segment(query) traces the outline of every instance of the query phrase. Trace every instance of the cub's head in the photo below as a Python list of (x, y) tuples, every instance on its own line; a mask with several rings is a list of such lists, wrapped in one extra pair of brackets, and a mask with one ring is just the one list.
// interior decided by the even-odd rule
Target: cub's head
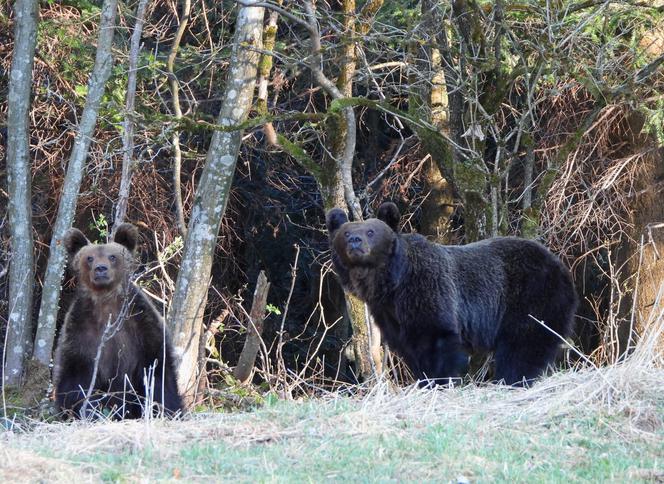
[(77, 276), (79, 283), (95, 292), (108, 291), (124, 285), (133, 269), (133, 253), (138, 241), (138, 230), (132, 224), (122, 224), (117, 230), (112, 242), (104, 244), (94, 244), (89, 241), (80, 230), (73, 228), (66, 233), (64, 240), (64, 244), (69, 256), (70, 263)]
[(400, 217), (397, 206), (390, 202), (386, 202), (381, 205), (377, 212), (377, 217), (360, 222), (349, 222), (346, 213), (337, 207), (327, 212), (326, 221), (332, 250), (346, 266), (351, 267), (356, 266), (375, 267), (386, 263), (393, 252), (394, 244), (398, 236), (398, 225)]

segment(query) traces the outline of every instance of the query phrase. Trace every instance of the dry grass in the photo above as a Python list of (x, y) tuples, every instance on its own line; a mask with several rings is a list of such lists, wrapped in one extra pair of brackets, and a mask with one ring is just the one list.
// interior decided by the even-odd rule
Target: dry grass
[[(451, 422), (467, 426), (472, 434), (477, 433), (477, 419), (486, 442), (508, 430), (531, 431), (535, 440), (540, 433), (555, 433), (558, 422), (579, 422), (599, 415), (617, 440), (629, 445), (639, 442), (659, 451), (659, 458), (663, 458), (664, 369), (639, 364), (635, 358), (608, 368), (558, 373), (528, 390), (491, 386), (477, 386), (433, 391), (414, 388), (398, 389), (385, 382), (376, 384), (361, 397), (350, 397), (333, 394), (314, 402), (285, 402), (250, 413), (228, 414), (195, 414), (183, 421), (121, 422), (58, 424), (38, 424), (27, 433), (4, 433), (0, 478), (3, 482), (34, 481), (45, 478), (50, 481), (117, 479), (133, 481), (165, 478), (188, 474), (187, 461), (195, 468), (200, 465), (195, 454), (182, 462), (183, 451), (215, 444), (226, 450), (215, 458), (242, 460), (233, 456), (235, 451), (261, 452), (267, 446), (296, 447), (305, 459), (312, 442), (317, 448), (334, 447), (336, 442), (371, 440), (377, 436), (397, 442), (411, 442), (432, 426), (446, 427)], [(655, 462), (655, 470), (636, 467), (633, 472), (647, 479), (662, 479)], [(478, 464), (495, 472), (499, 471), (492, 463), (479, 460)], [(271, 480), (266, 469), (257, 469), (260, 480)], [(164, 466), (179, 462), (179, 466), (168, 469), (169, 475), (163, 476)], [(469, 458), (478, 453), (469, 445)], [(472, 439), (474, 435), (459, 435), (459, 439)], [(204, 453), (200, 457), (209, 461), (210, 456)], [(115, 474), (116, 463), (122, 470)], [(432, 478), (445, 476), (441, 475), (429, 474)]]
[[(605, 479), (661, 482), (664, 478), (664, 354), (656, 343), (664, 328), (664, 313), (652, 314), (645, 333), (629, 357), (613, 365), (596, 369), (591, 365), (553, 374), (528, 390), (491, 385), (471, 385), (452, 389), (422, 390), (415, 387), (400, 388), (385, 380), (344, 393), (329, 393), (318, 399), (273, 402), (252, 413), (193, 413), (180, 422), (164, 420), (58, 424), (36, 423), (27, 431), (6, 432), (0, 436), (0, 481), (82, 481), (112, 480), (135, 481), (221, 476), (239, 481), (289, 481), (308, 476), (334, 480), (355, 476), (368, 480), (448, 480), (461, 472), (481, 480), (536, 479), (549, 475), (552, 481)], [(583, 475), (576, 473), (576, 467), (585, 469)], [(516, 474), (505, 471), (514, 467)]]

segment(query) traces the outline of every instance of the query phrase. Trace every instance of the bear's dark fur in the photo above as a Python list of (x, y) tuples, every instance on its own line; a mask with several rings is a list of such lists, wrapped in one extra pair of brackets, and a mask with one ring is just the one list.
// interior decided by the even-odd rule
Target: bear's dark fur
[(326, 218), (334, 267), (345, 289), (366, 302), (388, 346), (403, 358), (418, 379), (442, 383), (464, 375), (467, 371), (470, 352), (494, 351), (495, 379), (513, 385), (526, 383), (539, 376), (554, 359), (561, 343), (560, 339), (529, 316), (536, 317), (564, 338), (572, 333), (577, 297), (569, 272), (555, 256), (538, 242), (511, 237), (494, 238), (462, 246), (445, 246), (433, 243), (416, 234), (399, 234), (398, 227), (400, 216), (396, 205), (388, 202), (380, 206), (376, 218), (360, 222), (350, 222), (342, 209), (330, 209)]
[[(161, 317), (140, 288), (129, 281), (133, 266), (133, 252), (138, 242), (138, 231), (133, 225), (123, 224), (117, 229), (113, 242), (105, 244), (91, 244), (79, 229), (69, 229), (63, 242), (69, 255), (70, 264), (78, 279), (77, 293), (66, 316), (56, 348), (54, 376), (57, 405), (66, 412), (80, 418), (82, 408), (86, 409), (85, 415), (111, 414), (114, 418), (137, 418), (142, 415), (146, 406), (146, 388), (143, 377), (153, 369), (154, 386), (150, 390), (154, 402), (161, 405), (168, 416), (182, 410), (182, 403), (177, 387), (176, 371), (170, 341)], [(97, 373), (89, 403), (82, 407), (93, 375), (95, 359), (106, 329), (110, 323), (115, 329), (106, 331), (97, 369)]]

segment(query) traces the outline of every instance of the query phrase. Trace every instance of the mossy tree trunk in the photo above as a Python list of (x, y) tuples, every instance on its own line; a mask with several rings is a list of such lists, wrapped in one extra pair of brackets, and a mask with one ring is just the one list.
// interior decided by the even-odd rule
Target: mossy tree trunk
[[(380, 9), (383, 4), (383, 0), (371, 0), (365, 3), (358, 15), (355, 0), (342, 0), (342, 7), (344, 34), (341, 55), (338, 61), (339, 71), (337, 86), (345, 98), (350, 98), (353, 94), (353, 80), (357, 64), (356, 42), (361, 42), (369, 30), (372, 19)], [(382, 372), (382, 364), (381, 339), (380, 332), (370, 316), (364, 303), (353, 295), (346, 294), (347, 309), (353, 334), (351, 343), (359, 376), (366, 380)], [(350, 128), (343, 117), (336, 116), (331, 119), (332, 129), (332, 151), (334, 159), (342, 157), (345, 150)], [(352, 185), (352, 163), (343, 167), (341, 181), (345, 187)], [(361, 214), (356, 213), (359, 206), (355, 207), (347, 199), (347, 203), (356, 220), (361, 220)]]
[[(428, 0), (422, 3), (423, 29), (421, 36), (430, 61), (431, 83), (428, 102), (432, 122), (445, 127), (443, 133), (450, 142), (444, 143), (439, 137), (433, 138), (424, 130), (416, 130), (446, 181), (452, 185), (452, 192), (460, 199), (463, 208), (464, 236), (466, 242), (476, 241), (499, 233), (502, 209), (499, 193), (502, 176), (501, 167), (502, 153), (499, 149), (494, 160), (485, 160), (486, 140), (490, 132), (491, 118), (497, 111), (506, 93), (502, 52), (502, 0), (497, 0), (493, 7), (492, 29), (488, 29), (481, 7), (473, 0), (458, 0), (452, 3), (451, 15), (447, 18), (441, 14), (441, 6), (436, 2)], [(494, 31), (490, 40), (488, 30)], [(436, 113), (445, 110), (446, 116)], [(444, 85), (445, 93), (440, 92)]]
[[(288, 141), (282, 136), (278, 136), (279, 144), (305, 168), (313, 175), (317, 182), (325, 210), (337, 207), (347, 207), (353, 220), (362, 220), (362, 212), (353, 188), (352, 171), (356, 139), (356, 120), (353, 105), (343, 107), (340, 112), (331, 116), (326, 125), (327, 129), (331, 155), (325, 157), (318, 163), (309, 158), (302, 148)], [(344, 33), (344, 43), (337, 63), (339, 74), (336, 84), (324, 73), (321, 67), (323, 63), (320, 33), (314, 7), (311, 2), (304, 1), (305, 20), (299, 19), (285, 11), (279, 10), (283, 15), (305, 27), (309, 35), (311, 53), (308, 66), (317, 85), (333, 100), (340, 100), (352, 97), (353, 77), (357, 62), (355, 42), (358, 42), (357, 31), (364, 34), (368, 31), (371, 20), (382, 4), (382, 0), (372, 0), (366, 3), (360, 13), (359, 30), (357, 25), (355, 0), (343, 0), (342, 5)], [(364, 379), (371, 378), (382, 363), (379, 356), (372, 363), (371, 355), (379, 355), (380, 351), (375, 347), (381, 343), (376, 329), (372, 339), (369, 334), (369, 323), (366, 319), (365, 304), (354, 297), (346, 293), (346, 313), (353, 331), (351, 343), (356, 360), (359, 376)], [(373, 348), (368, 344), (371, 339)]]
[[(352, 190), (352, 161), (339, 164), (338, 160), (343, 160), (348, 142), (354, 142), (356, 136), (354, 124), (348, 123), (348, 116), (336, 115), (329, 119), (331, 147), (331, 155), (324, 160), (324, 168), (330, 175), (330, 179), (334, 180), (334, 184), (327, 189), (336, 194), (329, 198), (336, 199), (334, 205), (326, 205), (326, 210), (336, 207), (348, 206), (354, 219), (361, 220), (362, 214), (356, 201), (346, 199), (341, 205), (338, 200), (340, 192), (345, 193), (348, 189)], [(349, 322), (352, 328), (351, 344), (358, 375), (365, 381), (374, 375), (376, 364), (380, 364), (380, 360), (372, 363), (372, 352), (371, 343), (374, 338), (370, 338), (371, 322), (366, 316), (365, 303), (347, 292), (345, 297)], [(343, 98), (352, 98), (353, 81), (357, 60), (356, 45), (356, 5), (355, 0), (343, 0), (341, 4), (343, 17), (342, 22), (343, 28), (341, 53), (337, 60), (339, 74), (336, 85)]]
[[(454, 198), (459, 197), (463, 209), (464, 231), (466, 243), (484, 238), (491, 233), (490, 222), (490, 206), (487, 197), (489, 178), (483, 158), (484, 150), (483, 134), (470, 109), (470, 101), (478, 88), (469, 79), (468, 52), (484, 51), (476, 44), (481, 35), (471, 36), (468, 31), (472, 28), (478, 29), (478, 22), (464, 0), (454, 3), (454, 12), (449, 20), (441, 15), (441, 7), (436, 1), (426, 0), (421, 3), (421, 23), (409, 48), (415, 72), (410, 74), (414, 81), (416, 77), (423, 77), (428, 81), (425, 88), (410, 89), (409, 98), (409, 112), (414, 118), (424, 120), (437, 129), (441, 136), (413, 123), (408, 123), (417, 135), (425, 151), (431, 155), (431, 162), (425, 166), (425, 178), (429, 195), (423, 206), (425, 213), (423, 230), (445, 242), (450, 217), (454, 210)], [(455, 35), (450, 42), (450, 34)]]
[[(268, 89), (269, 81), (273, 64), (273, 56), (272, 52), (275, 47), (278, 28), (278, 20), (279, 14), (275, 11), (270, 11), (263, 33), (263, 47), (264, 51), (260, 59), (258, 71), (256, 107), (255, 109), (260, 116), (268, 116)], [(263, 128), (266, 144), (276, 146), (279, 144), (272, 122), (267, 122)], [(278, 4), (280, 7), (283, 1), (279, 0)]]
[[(442, 166), (451, 165), (451, 150), (433, 141), (427, 132), (411, 125), (417, 133), (423, 148), (428, 154), (428, 159), (423, 163), (423, 180), (425, 184), (426, 197), (422, 204), (422, 232), (441, 244), (449, 241), (450, 219), (454, 211), (454, 195), (451, 184), (446, 179), (441, 169)], [(448, 118), (449, 104), (440, 52), (436, 45), (430, 40), (424, 41), (412, 41), (409, 47), (412, 59), (410, 63), (416, 67), (417, 76), (423, 76), (427, 83), (421, 88), (412, 87), (409, 96), (409, 111), (415, 118), (426, 120), (440, 132), (449, 136), (449, 127)], [(442, 18), (435, 14), (435, 1), (424, 0), (421, 5), (421, 13), (422, 21), (419, 25), (417, 39), (424, 39), (441, 27)], [(417, 86), (416, 73), (411, 71), (409, 77), (411, 86)]]

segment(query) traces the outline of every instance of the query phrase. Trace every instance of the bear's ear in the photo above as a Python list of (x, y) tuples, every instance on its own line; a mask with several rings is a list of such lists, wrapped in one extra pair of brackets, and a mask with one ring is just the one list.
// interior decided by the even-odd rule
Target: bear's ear
[(346, 213), (342, 209), (338, 208), (333, 208), (327, 213), (326, 218), (326, 224), (328, 232), (330, 236), (337, 230), (345, 223), (349, 221)]
[(382, 221), (387, 224), (390, 228), (396, 232), (400, 231), (399, 230), (400, 214), (396, 205), (392, 202), (386, 202), (381, 204), (376, 213), (376, 218)]
[(113, 240), (114, 242), (124, 246), (132, 253), (138, 244), (139, 235), (138, 230), (134, 225), (127, 223), (122, 223), (118, 228), (115, 233)]
[(70, 228), (66, 233), (64, 237), (64, 246), (67, 252), (70, 259), (82, 248), (90, 243), (89, 241), (81, 231), (75, 228)]

